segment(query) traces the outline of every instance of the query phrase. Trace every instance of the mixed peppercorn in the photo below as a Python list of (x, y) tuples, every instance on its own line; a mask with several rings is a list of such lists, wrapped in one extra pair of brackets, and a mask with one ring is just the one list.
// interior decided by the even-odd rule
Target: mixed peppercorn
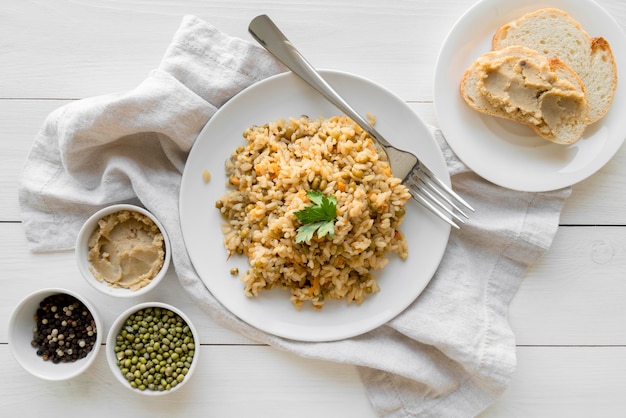
[(91, 352), (96, 341), (97, 331), (95, 321), (89, 309), (80, 301), (71, 295), (59, 293), (47, 297), (41, 301), (35, 315), (36, 326), (33, 331), (33, 338), (31, 345), (37, 349), (37, 355), (46, 361), (51, 361), (56, 364), (62, 362), (72, 362), (85, 357)]

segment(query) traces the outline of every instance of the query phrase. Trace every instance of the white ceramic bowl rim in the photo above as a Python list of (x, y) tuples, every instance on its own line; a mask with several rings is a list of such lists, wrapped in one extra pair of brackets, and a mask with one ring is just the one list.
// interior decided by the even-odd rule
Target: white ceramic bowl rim
[[(170, 394), (178, 390), (188, 382), (197, 366), (199, 353), (199, 344), (200, 346), (199, 336), (195, 327), (187, 315), (178, 308), (163, 302), (145, 302), (132, 306), (118, 316), (110, 328), (106, 342), (106, 359), (113, 374), (122, 385), (135, 393), (150, 396), (160, 396)], [(180, 316), (186, 323), (189, 327), (194, 338), (195, 349), (190, 368), (183, 381), (169, 390), (163, 391), (146, 390), (142, 391), (131, 387), (129, 382), (123, 376), (117, 363), (117, 359), (114, 350), (116, 343), (116, 339), (124, 323), (129, 316), (138, 311), (149, 307), (154, 308), (156, 307), (170, 310)]]
[[(159, 220), (150, 212), (144, 208), (136, 205), (128, 204), (115, 204), (101, 209), (96, 212), (88, 218), (79, 231), (76, 242), (76, 260), (81, 274), (87, 283), (97, 290), (105, 294), (112, 296), (126, 298), (139, 296), (144, 294), (155, 288), (158, 284), (166, 275), (170, 264), (171, 256), (171, 246), (168, 235), (166, 230)], [(140, 213), (152, 219), (163, 234), (165, 247), (165, 257), (163, 265), (158, 274), (153, 278), (149, 284), (140, 289), (134, 291), (129, 289), (112, 287), (108, 283), (97, 281), (89, 269), (89, 262), (87, 261), (88, 245), (89, 238), (97, 226), (98, 221), (102, 218), (110, 214), (118, 212), (123, 210), (127, 210)]]
[[(15, 308), (10, 319), (8, 336), (9, 346), (18, 363), (31, 374), (44, 380), (57, 381), (70, 379), (82, 373), (92, 364), (98, 353), (103, 339), (104, 329), (99, 315), (93, 304), (84, 297), (71, 290), (63, 288), (46, 288), (34, 292), (25, 297)], [(96, 324), (97, 334), (94, 346), (87, 356), (74, 362), (56, 364), (51, 361), (45, 361), (36, 354), (36, 349), (30, 345), (33, 338), (33, 329), (35, 325), (34, 316), (39, 305), (46, 297), (61, 293), (75, 297), (85, 305), (92, 315)]]

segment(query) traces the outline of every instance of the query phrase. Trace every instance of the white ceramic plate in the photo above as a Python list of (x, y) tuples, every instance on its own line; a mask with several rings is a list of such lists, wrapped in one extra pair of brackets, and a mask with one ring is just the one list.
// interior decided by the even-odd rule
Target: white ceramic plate
[[(554, 190), (575, 184), (593, 174), (612, 158), (622, 144), (626, 135), (626, 58), (622, 46), (626, 44), (624, 33), (612, 17), (592, 0), (484, 0), (477, 3), (462, 16), (453, 27), (443, 45), (436, 66), (434, 85), (434, 101), (439, 124), (449, 144), (460, 159), (479, 175), (496, 184), (512, 189), (524, 191), (545, 191)], [(587, 128), (582, 139), (569, 146), (553, 144), (535, 135), (526, 127), (504, 119), (487, 116), (473, 110), (462, 100), (459, 90), (462, 74), (477, 57), (490, 50), (492, 37), (498, 27), (527, 13), (545, 7), (561, 9), (577, 20), (592, 37), (603, 36), (611, 45), (617, 63), (619, 83), (612, 107), (604, 118)]]
[[(243, 282), (228, 272), (236, 266), (242, 275), (247, 269), (247, 258), (234, 256), (229, 259), (224, 248), (221, 227), (223, 221), (214, 202), (226, 192), (225, 162), (235, 148), (244, 143), (242, 135), (245, 128), (254, 124), (261, 125), (271, 121), (292, 116), (328, 117), (341, 114), (338, 110), (290, 72), (261, 81), (245, 90), (226, 103), (213, 117), (200, 134), (190, 153), (182, 179), (180, 198), (181, 223), (185, 244), (195, 269), (212, 294), (231, 312), (250, 325), (272, 334), (290, 339), (306, 341), (326, 341), (347, 338), (369, 331), (387, 322), (411, 304), (429, 282), (439, 264), (447, 244), (450, 228), (412, 200), (408, 202), (407, 213), (401, 229), (407, 237), (410, 255), (405, 262), (394, 256), (386, 267), (377, 273), (381, 291), (367, 298), (361, 305), (349, 305), (342, 301), (328, 301), (322, 311), (315, 311), (306, 305), (298, 312), (289, 301), (289, 293), (280, 289), (263, 292), (257, 298), (247, 298), (243, 292)], [(391, 142), (416, 153), (442, 178), (450, 182), (441, 151), (429, 129), (404, 102), (380, 86), (356, 76), (334, 71), (322, 71), (328, 81), (362, 114), (369, 112), (377, 117), (377, 128)], [(202, 173), (208, 169), (212, 179), (205, 184)]]

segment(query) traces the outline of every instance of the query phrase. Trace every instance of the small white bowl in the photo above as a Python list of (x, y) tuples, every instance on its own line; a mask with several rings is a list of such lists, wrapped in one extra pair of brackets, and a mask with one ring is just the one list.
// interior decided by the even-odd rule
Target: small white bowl
[[(188, 317), (179, 309), (166, 303), (156, 302), (146, 302), (134, 306), (128, 309), (117, 318), (112, 325), (109, 331), (106, 342), (106, 358), (112, 373), (123, 386), (136, 393), (148, 396), (159, 396), (169, 394), (178, 390), (188, 382), (197, 366), (198, 361), (200, 340), (196, 329)], [(142, 390), (132, 387), (129, 381), (126, 379), (117, 363), (117, 356), (115, 352), (117, 337), (123, 329), (126, 321), (131, 315), (146, 308), (160, 308), (169, 310), (180, 316), (189, 327), (193, 336), (194, 342), (194, 354), (189, 368), (183, 380), (175, 386), (168, 390), (161, 391), (148, 389)]]
[[(102, 343), (104, 331), (101, 319), (93, 305), (83, 297), (72, 291), (60, 288), (50, 288), (37, 291), (24, 298), (16, 307), (10, 319), (8, 339), (10, 348), (17, 361), (26, 371), (39, 378), (51, 381), (61, 381), (75, 377), (87, 369), (95, 359)], [(72, 296), (82, 302), (92, 315), (96, 325), (96, 341), (90, 352), (84, 357), (73, 362), (61, 362), (56, 364), (37, 355), (37, 349), (30, 345), (34, 337), (33, 331), (36, 326), (35, 315), (41, 302), (47, 297), (57, 294), (66, 294)]]
[[(171, 258), (171, 248), (169, 238), (165, 229), (156, 217), (144, 208), (135, 205), (125, 204), (117, 204), (99, 210), (88, 219), (81, 228), (78, 234), (76, 242), (76, 256), (79, 269), (84, 279), (92, 286), (99, 291), (110, 296), (121, 297), (133, 297), (145, 294), (157, 286), (167, 273)], [(161, 269), (156, 276), (152, 278), (149, 284), (137, 290), (132, 290), (124, 288), (114, 287), (103, 281), (98, 281), (89, 269), (90, 263), (88, 260), (89, 244), (89, 238), (98, 226), (98, 221), (106, 216), (124, 210), (138, 212), (150, 218), (157, 226), (163, 235), (165, 248), (165, 257), (163, 265)]]

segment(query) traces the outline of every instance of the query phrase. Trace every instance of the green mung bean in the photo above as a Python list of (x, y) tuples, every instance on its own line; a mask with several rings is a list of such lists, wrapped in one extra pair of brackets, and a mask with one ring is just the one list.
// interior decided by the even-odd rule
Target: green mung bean
[(188, 373), (195, 354), (195, 343), (193, 335), (189, 326), (178, 314), (166, 308), (150, 307), (138, 311), (128, 317), (116, 339), (114, 350), (121, 373), (128, 380), (131, 387), (141, 390), (166, 391), (183, 382)]

